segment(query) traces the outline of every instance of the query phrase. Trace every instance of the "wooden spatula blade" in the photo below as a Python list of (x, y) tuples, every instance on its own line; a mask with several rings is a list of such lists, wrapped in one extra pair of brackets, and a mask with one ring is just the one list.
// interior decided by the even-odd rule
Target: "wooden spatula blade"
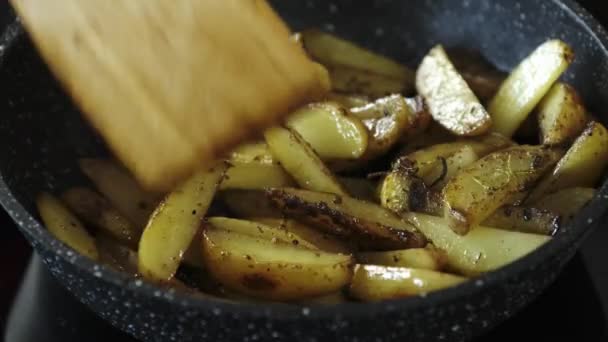
[(157, 190), (166, 190), (201, 166), (210, 162), (244, 139), (275, 122), (301, 104), (321, 97), (329, 88), (326, 73), (309, 60), (301, 48), (290, 39), (290, 31), (265, 0), (183, 0), (177, 1), (155, 0), (11, 0), (42, 55), (58, 78), (115, 153), (146, 187)]

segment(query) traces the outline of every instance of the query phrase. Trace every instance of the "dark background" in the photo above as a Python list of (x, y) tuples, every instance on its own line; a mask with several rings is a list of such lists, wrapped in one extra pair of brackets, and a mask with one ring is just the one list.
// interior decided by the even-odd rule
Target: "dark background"
[[(604, 335), (608, 322), (608, 315), (599, 304), (604, 302), (604, 308), (608, 308), (608, 235), (608, 222), (602, 222), (596, 231), (587, 241), (580, 254), (571, 264), (557, 283), (523, 314), (519, 315), (485, 338), (489, 341), (510, 340), (517, 338), (560, 338), (573, 337), (577, 340), (590, 341), (608, 341), (608, 336)], [(4, 335), (5, 321), (30, 258), (31, 250), (4, 211), (0, 208), (0, 260), (2, 267), (0, 274), (0, 332)], [(578, 1), (608, 27), (608, 10), (603, 10), (605, 1), (591, 0)], [(0, 26), (3, 27), (10, 18), (7, 9), (9, 5), (3, 0), (0, 4)], [(592, 275), (591, 280), (588, 274)]]

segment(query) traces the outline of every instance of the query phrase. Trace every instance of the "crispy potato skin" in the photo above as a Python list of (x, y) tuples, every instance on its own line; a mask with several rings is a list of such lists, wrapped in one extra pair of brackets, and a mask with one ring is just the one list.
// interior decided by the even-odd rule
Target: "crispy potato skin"
[(361, 249), (384, 250), (423, 247), (426, 243), (424, 237), (411, 226), (397, 217), (391, 212), (379, 206), (354, 199), (349, 197), (323, 193), (318, 193), (296, 189), (285, 188), (265, 190), (268, 198), (286, 214), (323, 229), (332, 234), (352, 239)]
[(538, 107), (538, 121), (542, 142), (547, 145), (558, 145), (570, 143), (583, 131), (588, 121), (586, 110), (579, 95), (572, 86), (559, 82), (554, 85), (545, 96), (540, 103)]
[(562, 150), (540, 146), (528, 146), (522, 145), (492, 153), (465, 168), (455, 177), (451, 179), (443, 190), (445, 205), (445, 217), (454, 231), (460, 234), (465, 234), (474, 226), (482, 222), (492, 214), (496, 209), (525, 195), (529, 188), (553, 166), (563, 154)]
[(557, 232), (560, 226), (561, 218), (559, 214), (548, 210), (531, 207), (515, 206), (505, 206), (500, 208), (484, 221), (483, 225), (496, 228), (522, 232), (526, 233), (546, 235), (552, 236)]
[(570, 222), (583, 207), (592, 200), (596, 192), (594, 188), (574, 187), (561, 190), (543, 197), (539, 200), (533, 203), (534, 206), (542, 210), (546, 210), (558, 214), (564, 223)]

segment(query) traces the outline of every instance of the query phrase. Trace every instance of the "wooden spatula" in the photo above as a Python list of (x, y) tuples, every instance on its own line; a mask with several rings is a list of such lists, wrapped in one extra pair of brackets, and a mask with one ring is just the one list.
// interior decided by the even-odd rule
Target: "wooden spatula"
[(309, 60), (299, 45), (290, 39), (290, 31), (265, 0), (11, 0), (44, 59), (115, 153), (147, 188), (165, 190), (238, 143), (278, 120), (293, 108), (323, 95), (330, 88), (326, 72)]

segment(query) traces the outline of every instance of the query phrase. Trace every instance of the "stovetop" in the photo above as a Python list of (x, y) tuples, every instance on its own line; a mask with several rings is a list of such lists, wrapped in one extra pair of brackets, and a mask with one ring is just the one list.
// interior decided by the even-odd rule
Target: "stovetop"
[[(0, 258), (2, 265), (0, 280), (0, 331), (6, 342), (68, 342), (72, 341), (105, 342), (136, 342), (100, 319), (80, 303), (54, 280), (36, 255), (31, 255), (31, 251), (6, 214), (0, 209)], [(556, 339), (573, 338), (577, 341), (608, 341), (608, 244), (608, 222), (604, 222), (587, 241), (577, 256), (572, 260), (558, 279), (548, 290), (521, 312), (477, 341), (516, 341), (520, 339)], [(580, 0), (579, 2), (608, 26), (608, 11), (602, 11), (602, 1)], [(7, 3), (3, 1), (0, 5), (0, 24), (5, 23)]]

